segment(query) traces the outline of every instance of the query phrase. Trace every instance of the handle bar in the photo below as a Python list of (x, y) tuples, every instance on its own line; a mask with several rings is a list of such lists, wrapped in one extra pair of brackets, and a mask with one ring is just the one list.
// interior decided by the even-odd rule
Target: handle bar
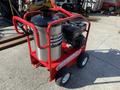
[[(25, 25), (26, 26), (28, 26), (33, 30), (35, 38), (36, 38), (36, 43), (39, 48), (43, 49), (48, 47), (48, 44), (44, 45), (45, 46), (40, 46), (39, 35), (38, 31), (34, 24), (31, 23), (17, 16), (13, 16), (13, 22), (15, 29), (18, 34), (23, 34), (23, 32), (20, 32), (18, 29), (17, 25), (17, 21)], [(24, 30), (25, 30), (25, 29), (24, 28)], [(27, 31), (26, 30), (26, 32), (27, 32)]]
[[(46, 37), (48, 41), (46, 45), (42, 46), (40, 46), (39, 34), (37, 29), (34, 24), (27, 21), (19, 17), (15, 16), (13, 16), (13, 23), (15, 27), (15, 29), (19, 34), (23, 34), (21, 31), (20, 33), (17, 27), (17, 21), (18, 21), (25, 25), (25, 26), (29, 26), (31, 28), (33, 28), (31, 29), (35, 32), (34, 33), (36, 39), (36, 43), (39, 48), (44, 49), (50, 47), (50, 31), (51, 27), (57, 24), (71, 20), (77, 18), (81, 18), (85, 20), (88, 24), (88, 31), (90, 27), (90, 22), (83, 16), (79, 14), (75, 14), (67, 13), (69, 12), (61, 8), (57, 7), (56, 9), (61, 12), (67, 15), (69, 17), (58, 19), (60, 20), (51, 21), (53, 22), (48, 23), (47, 32), (47, 37)], [(25, 14), (24, 18), (28, 18), (26, 17), (32, 13), (28, 13), (26, 14)], [(37, 13), (36, 11), (35, 13)]]

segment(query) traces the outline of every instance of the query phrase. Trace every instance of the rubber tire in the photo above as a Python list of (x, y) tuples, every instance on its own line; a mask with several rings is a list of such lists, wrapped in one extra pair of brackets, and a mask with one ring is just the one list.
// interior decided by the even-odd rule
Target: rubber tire
[[(89, 54), (87, 53), (81, 53), (77, 60), (77, 66), (78, 68), (82, 68), (85, 67), (89, 59)], [(87, 60), (85, 64), (83, 65), (84, 60), (87, 56)]]
[[(63, 86), (69, 81), (71, 77), (71, 73), (67, 71), (69, 70), (66, 68), (61, 68), (63, 69), (59, 70), (55, 77), (55, 81), (57, 85), (62, 86)], [(62, 81), (65, 75), (69, 73), (70, 75), (70, 76), (66, 83), (62, 83)]]

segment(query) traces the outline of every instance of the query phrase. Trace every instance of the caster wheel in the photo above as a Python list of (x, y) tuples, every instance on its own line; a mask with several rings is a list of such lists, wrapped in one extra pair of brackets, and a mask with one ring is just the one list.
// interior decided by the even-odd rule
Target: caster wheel
[(55, 80), (56, 84), (60, 86), (64, 86), (70, 79), (71, 77), (71, 73), (66, 70), (66, 68), (64, 68), (59, 71), (58, 72), (55, 78)]
[(77, 66), (80, 68), (86, 67), (85, 66), (87, 63), (89, 59), (89, 55), (86, 53), (81, 53), (77, 60)]

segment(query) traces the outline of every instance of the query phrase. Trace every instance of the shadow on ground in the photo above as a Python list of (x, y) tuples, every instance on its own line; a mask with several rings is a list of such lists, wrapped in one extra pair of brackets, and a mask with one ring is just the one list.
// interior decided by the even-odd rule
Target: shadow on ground
[[(104, 49), (106, 50), (92, 50), (88, 51), (89, 55), (90, 55), (90, 59), (87, 65), (87, 66), (82, 69), (78, 69), (75, 65), (72, 69), (71, 67), (71, 71), (73, 75), (71, 79), (65, 86), (65, 88), (74, 89), (74, 88), (78, 88), (91, 85), (96, 85), (107, 84), (120, 83), (120, 55), (120, 51), (115, 49), (108, 49), (110, 50)], [(116, 78), (119, 78), (119, 79), (116, 80)]]
[(8, 19), (1, 17), (0, 18), (0, 28), (3, 27), (11, 26), (12, 25), (12, 21)]

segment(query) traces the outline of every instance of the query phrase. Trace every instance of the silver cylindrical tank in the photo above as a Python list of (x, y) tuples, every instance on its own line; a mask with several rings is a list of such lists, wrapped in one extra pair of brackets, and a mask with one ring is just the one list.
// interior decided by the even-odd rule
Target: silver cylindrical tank
[[(58, 60), (61, 56), (61, 48), (62, 38), (63, 36), (61, 30), (61, 25), (59, 24), (60, 25), (56, 25), (51, 28), (50, 33), (51, 50), (51, 57), (52, 61)], [(52, 17), (44, 18), (39, 15), (35, 15), (37, 16), (34, 16), (31, 20), (36, 26), (39, 32), (40, 46), (44, 46), (47, 42), (46, 34), (46, 30), (48, 22), (53, 21), (55, 17), (51, 18)], [(48, 51), (47, 47), (46, 49), (41, 49), (36, 45), (36, 52), (38, 59), (46, 61), (48, 58)], [(35, 38), (35, 42), (36, 44), (36, 39)]]

